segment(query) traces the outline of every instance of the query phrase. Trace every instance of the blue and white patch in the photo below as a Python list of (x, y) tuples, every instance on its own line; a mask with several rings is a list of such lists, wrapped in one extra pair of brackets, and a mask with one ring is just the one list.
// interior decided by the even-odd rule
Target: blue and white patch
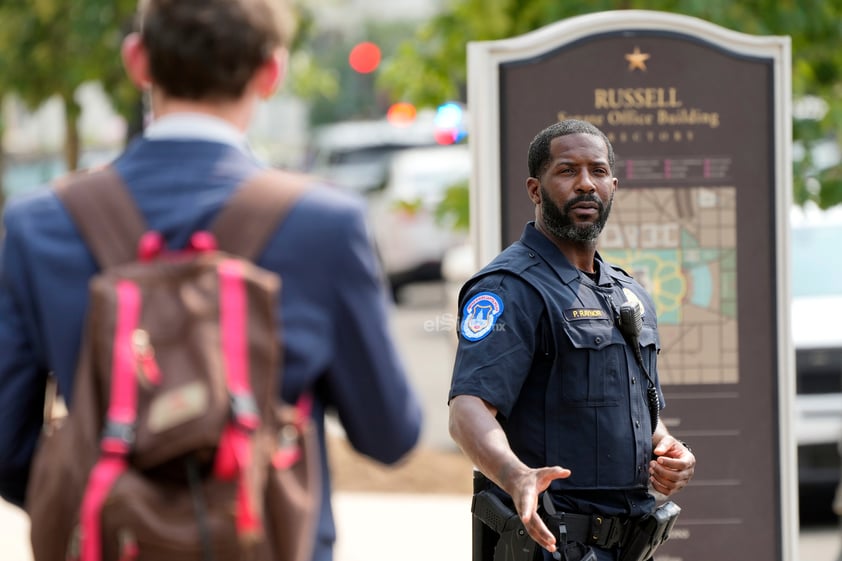
[(479, 341), (491, 333), (504, 308), (501, 298), (492, 292), (481, 292), (472, 297), (465, 306), (463, 312), (463, 319), (460, 327), (462, 336), (469, 341)]

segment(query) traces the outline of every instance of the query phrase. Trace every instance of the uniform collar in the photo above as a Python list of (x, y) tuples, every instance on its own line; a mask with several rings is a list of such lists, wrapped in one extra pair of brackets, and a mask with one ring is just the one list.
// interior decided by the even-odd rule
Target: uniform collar
[(225, 120), (202, 113), (185, 113), (170, 114), (157, 119), (148, 125), (144, 131), (144, 138), (151, 140), (196, 140), (216, 142), (233, 146), (247, 154), (251, 153), (243, 133)]
[(569, 284), (574, 281), (579, 279), (580, 273), (568, 260), (555, 244), (536, 228), (534, 221), (529, 221), (525, 227), (521, 239), (522, 243), (534, 251), (552, 268), (565, 284)]
[[(525, 227), (520, 241), (539, 255), (556, 273), (562, 280), (566, 284), (579, 280), (582, 274), (577, 268), (573, 266), (556, 245), (535, 227), (534, 221), (529, 221)], [(621, 275), (610, 265), (604, 261), (597, 251), (595, 258), (599, 263), (599, 277), (597, 285), (610, 285), (622, 279)]]

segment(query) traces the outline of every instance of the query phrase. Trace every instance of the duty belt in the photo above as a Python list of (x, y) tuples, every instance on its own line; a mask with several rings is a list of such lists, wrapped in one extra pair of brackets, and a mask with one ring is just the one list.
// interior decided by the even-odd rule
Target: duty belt
[(553, 534), (561, 540), (561, 532), (566, 533), (565, 541), (572, 541), (609, 549), (621, 544), (630, 525), (628, 518), (595, 514), (590, 515), (567, 513), (557, 513), (553, 514), (544, 514), (544, 520)]

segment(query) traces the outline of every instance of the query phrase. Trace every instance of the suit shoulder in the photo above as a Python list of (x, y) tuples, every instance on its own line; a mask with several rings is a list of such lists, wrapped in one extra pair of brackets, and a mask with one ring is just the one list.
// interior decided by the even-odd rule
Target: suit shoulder
[(345, 223), (363, 220), (365, 215), (365, 202), (361, 197), (343, 191), (326, 183), (314, 182), (307, 189), (296, 204), (294, 209), (296, 214), (316, 221), (315, 224), (322, 228), (331, 228)]
[(15, 196), (6, 201), (3, 211), (3, 221), (7, 232), (14, 232), (20, 229), (27, 229), (41, 225), (46, 226), (52, 225), (58, 216), (66, 214), (54, 191), (47, 186), (43, 186), (33, 191)]

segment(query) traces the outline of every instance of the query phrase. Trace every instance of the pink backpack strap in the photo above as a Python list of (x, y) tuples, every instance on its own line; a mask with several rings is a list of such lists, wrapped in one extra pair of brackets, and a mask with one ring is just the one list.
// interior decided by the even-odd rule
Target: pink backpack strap
[(238, 479), (236, 510), (237, 530), (242, 535), (256, 533), (262, 530), (257, 508), (248, 492), (247, 480), (251, 458), (250, 436), (259, 427), (260, 419), (250, 380), (250, 371), (248, 341), (248, 306), (245, 282), (243, 276), (243, 261), (231, 259), (219, 263), (220, 292), (220, 325), (223, 356), (227, 387), (232, 407), (232, 417), (222, 433), (216, 456), (214, 470), (215, 477), (226, 480)]
[[(261, 421), (250, 382), (250, 366), (248, 362), (248, 342), (246, 338), (248, 322), (248, 305), (241, 260), (224, 260), (219, 266), (220, 288), (220, 324), (228, 390), (232, 404), (233, 417), (224, 430), (215, 459), (214, 475), (222, 479), (239, 479), (236, 511), (237, 529), (242, 536), (261, 531), (261, 523), (254, 497), (249, 496), (247, 482), (251, 460), (250, 436)], [(210, 230), (220, 250), (252, 261), (256, 260), (291, 207), (315, 180), (309, 177), (273, 169), (263, 169), (243, 183), (234, 193), (215, 219)]]
[(110, 400), (105, 427), (100, 444), (101, 450), (100, 456), (89, 477), (82, 502), (80, 517), (81, 530), (80, 561), (101, 561), (101, 510), (107, 496), (117, 479), (127, 468), (127, 457), (132, 448), (134, 437), (134, 427), (137, 415), (137, 381), (135, 375), (133, 351), (131, 345), (132, 335), (139, 323), (141, 308), (141, 292), (136, 284), (124, 280), (117, 283), (117, 313), (115, 333), (112, 348), (112, 359)]

